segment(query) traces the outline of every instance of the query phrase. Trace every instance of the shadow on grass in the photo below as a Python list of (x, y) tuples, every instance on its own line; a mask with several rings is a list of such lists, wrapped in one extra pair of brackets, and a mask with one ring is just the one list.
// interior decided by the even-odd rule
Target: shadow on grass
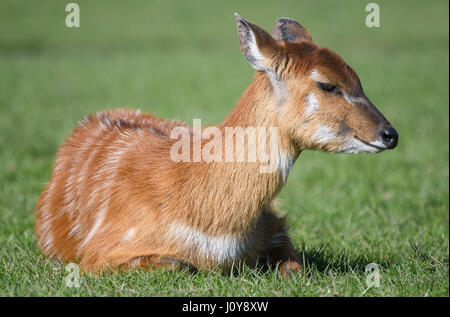
[(343, 249), (337, 253), (326, 243), (322, 243), (316, 248), (307, 248), (304, 244), (296, 250), (303, 264), (305, 271), (316, 270), (320, 272), (333, 271), (344, 273), (350, 272), (363, 273), (366, 271), (366, 266), (371, 263), (375, 263), (385, 269), (391, 267), (391, 260), (381, 259), (371, 255), (363, 254), (357, 255), (356, 257), (351, 255)]

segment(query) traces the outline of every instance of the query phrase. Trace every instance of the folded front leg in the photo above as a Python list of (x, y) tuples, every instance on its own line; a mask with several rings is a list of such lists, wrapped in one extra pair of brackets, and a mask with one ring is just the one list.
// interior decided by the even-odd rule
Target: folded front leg
[(269, 246), (266, 252), (266, 256), (268, 259), (270, 264), (274, 266), (279, 265), (282, 276), (286, 278), (292, 273), (296, 273), (301, 271), (300, 260), (298, 255), (288, 235), (284, 217), (281, 218), (270, 212), (267, 216), (272, 224), (272, 234), (269, 242)]

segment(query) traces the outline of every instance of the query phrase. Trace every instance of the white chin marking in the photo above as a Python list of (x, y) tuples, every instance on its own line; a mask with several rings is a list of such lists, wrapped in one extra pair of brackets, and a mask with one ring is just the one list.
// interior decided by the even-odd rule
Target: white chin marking
[(316, 129), (314, 133), (314, 137), (317, 142), (321, 144), (328, 143), (336, 139), (337, 136), (335, 132), (331, 131), (329, 127), (324, 125), (321, 125)]
[[(376, 147), (368, 145), (361, 141), (355, 138), (349, 138), (344, 144), (339, 152), (340, 153), (355, 153), (353, 154), (360, 153), (377, 153), (383, 150)], [(380, 147), (384, 146), (378, 141), (371, 143), (376, 146)]]
[[(340, 148), (337, 152), (340, 153), (377, 153), (384, 150), (384, 146), (379, 140), (369, 143), (373, 145), (372, 146), (354, 137), (347, 137), (344, 141)], [(339, 139), (338, 142), (344, 138), (338, 135), (334, 132), (326, 125), (321, 125), (315, 130), (314, 135), (315, 140), (320, 144), (326, 144)]]

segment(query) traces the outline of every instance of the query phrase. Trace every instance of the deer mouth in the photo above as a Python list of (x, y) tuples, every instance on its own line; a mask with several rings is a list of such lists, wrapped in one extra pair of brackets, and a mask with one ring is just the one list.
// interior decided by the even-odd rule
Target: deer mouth
[(380, 150), (378, 151), (383, 151), (387, 149), (387, 147), (382, 147), (378, 145), (368, 142), (367, 142), (360, 138), (356, 135), (354, 135), (354, 139), (355, 138), (366, 145), (374, 148)]

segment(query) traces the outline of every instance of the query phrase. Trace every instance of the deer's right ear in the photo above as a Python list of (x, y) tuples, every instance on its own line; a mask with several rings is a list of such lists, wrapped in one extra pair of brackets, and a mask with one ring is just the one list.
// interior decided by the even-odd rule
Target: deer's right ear
[(287, 18), (279, 18), (274, 24), (272, 34), (273, 38), (278, 42), (283, 41), (287, 42), (312, 41), (311, 35), (301, 24), (294, 20)]
[(270, 34), (258, 26), (241, 18), (236, 12), (235, 14), (239, 37), (241, 51), (254, 68), (259, 71), (265, 71), (269, 69), (272, 59), (276, 56), (280, 49), (280, 46)]

